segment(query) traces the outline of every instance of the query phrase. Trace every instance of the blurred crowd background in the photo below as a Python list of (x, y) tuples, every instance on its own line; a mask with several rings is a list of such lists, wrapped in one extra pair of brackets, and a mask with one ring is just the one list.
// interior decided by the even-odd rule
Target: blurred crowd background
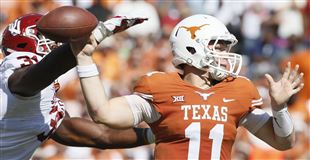
[[(104, 84), (107, 94), (111, 97), (130, 94), (137, 78), (151, 71), (176, 71), (170, 62), (172, 58), (169, 41), (169, 35), (175, 24), (187, 16), (200, 13), (214, 15), (224, 22), (239, 41), (232, 51), (243, 55), (243, 68), (241, 74), (251, 79), (256, 85), (265, 102), (262, 108), (271, 114), (270, 101), (268, 94), (267, 82), (263, 74), (268, 73), (279, 79), (279, 75), (283, 70), (287, 61), (300, 64), (300, 71), (305, 73), (304, 81), (305, 85), (304, 89), (289, 101), (289, 109), (294, 121), (297, 134), (297, 142), (294, 148), (283, 152), (277, 151), (241, 128), (234, 146), (232, 159), (241, 160), (250, 160), (271, 159), (275, 160), (310, 159), (310, 46), (310, 0), (265, 0), (261, 1), (247, 0), (230, 1), (226, 0), (106, 0), (0, 0), (0, 27), (1, 33), (8, 24), (21, 15), (34, 12), (43, 14), (57, 7), (65, 5), (72, 5), (84, 8), (93, 13), (98, 19), (103, 21), (115, 15), (120, 15), (148, 17), (148, 21), (127, 31), (108, 38), (101, 45), (93, 56), (100, 70), (101, 79)], [(70, 159), (139, 159), (143, 160), (153, 159), (153, 145), (144, 146), (131, 149), (101, 150), (83, 147), (82, 148), (63, 146), (49, 139), (36, 152), (33, 159), (51, 160)], [(64, 101), (71, 117), (83, 117), (89, 119), (77, 76), (76, 71), (73, 69), (58, 79), (62, 87), (58, 94)], [(148, 127), (145, 123), (140, 127)]]

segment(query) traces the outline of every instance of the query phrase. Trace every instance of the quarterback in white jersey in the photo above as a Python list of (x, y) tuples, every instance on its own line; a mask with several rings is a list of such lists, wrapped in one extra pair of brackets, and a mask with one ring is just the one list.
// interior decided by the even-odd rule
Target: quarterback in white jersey
[[(17, 19), (4, 30), (2, 41), (2, 50), (5, 56), (0, 65), (0, 128), (1, 132), (0, 137), (0, 155), (1, 159), (9, 160), (14, 159), (30, 159), (36, 148), (45, 140), (50, 138), (64, 145), (76, 146), (93, 147), (104, 149), (121, 148), (133, 147), (151, 143), (146, 136), (151, 133), (150, 129), (140, 128), (135, 128), (121, 131), (108, 128), (103, 125), (98, 125), (91, 121), (80, 118), (69, 118), (65, 111), (64, 103), (56, 97), (56, 93), (60, 86), (55, 79), (76, 65), (75, 55), (81, 51), (75, 48), (95, 48), (97, 44), (93, 37), (90, 37), (91, 44), (81, 43), (83, 44), (64, 44), (58, 47), (55, 42), (48, 39), (38, 32), (36, 26), (36, 22), (43, 16), (39, 14), (28, 14)], [(129, 27), (127, 23), (121, 23), (127, 25), (122, 29), (116, 32), (122, 31)], [(77, 50), (72, 51), (71, 47)], [(97, 34), (101, 34), (100, 30)]]

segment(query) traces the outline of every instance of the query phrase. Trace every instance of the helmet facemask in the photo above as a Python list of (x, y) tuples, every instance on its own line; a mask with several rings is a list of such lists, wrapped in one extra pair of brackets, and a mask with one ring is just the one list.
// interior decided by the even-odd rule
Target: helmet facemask
[[(242, 63), (242, 56), (238, 54), (234, 53), (231, 53), (230, 50), (232, 46), (236, 44), (236, 41), (229, 41), (223, 40), (218, 37), (214, 40), (210, 39), (211, 40), (203, 40), (202, 39), (201, 44), (204, 49), (204, 51), (205, 57), (201, 59), (200, 64), (201, 68), (198, 69), (206, 68), (212, 77), (213, 78), (218, 81), (222, 80), (227, 77), (230, 76), (236, 77), (239, 73), (241, 69)], [(229, 43), (225, 48), (225, 50), (221, 51), (216, 48), (217, 44), (218, 45), (219, 41), (225, 41)]]
[(51, 50), (58, 46), (58, 44), (54, 41), (51, 40), (47, 38), (42, 34), (35, 29), (35, 27), (37, 26), (33, 25), (26, 28), (24, 33), (25, 35), (23, 36), (27, 36), (36, 39), (37, 43), (36, 48), (36, 53), (40, 55), (41, 56), (43, 56), (51, 52)]
[(44, 15), (34, 13), (32, 14), (28, 14), (21, 17), (20, 17), (7, 26), (3, 33), (2, 38), (1, 44), (5, 55), (8, 55), (14, 52), (31, 52), (36, 54), (42, 57), (49, 53), (53, 49), (59, 46), (58, 44), (42, 35), (37, 29), (36, 26), (36, 22)]

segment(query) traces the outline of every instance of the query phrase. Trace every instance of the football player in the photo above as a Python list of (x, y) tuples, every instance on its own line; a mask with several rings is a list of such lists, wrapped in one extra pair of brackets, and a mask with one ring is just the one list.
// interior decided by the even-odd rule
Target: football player
[(155, 135), (155, 159), (230, 159), (231, 153), (238, 127), (244, 127), (256, 136), (278, 150), (287, 150), (293, 146), (295, 137), (292, 120), (287, 110), (286, 103), (290, 97), (300, 91), (303, 87), (303, 73), (298, 73), (298, 64), (292, 70), (289, 62), (281, 79), (275, 82), (271, 76), (266, 74), (269, 85), (273, 115), (272, 117), (259, 108), (263, 103), (262, 99), (253, 83), (247, 78), (238, 76), (242, 63), (241, 55), (229, 52), (232, 46), (236, 44), (237, 40), (227, 29), (225, 25), (213, 16), (205, 15), (193, 15), (179, 22), (171, 33), (170, 40), (172, 47), (173, 63), (182, 73), (151, 72), (140, 78), (135, 87), (132, 95), (108, 99), (103, 90), (102, 85), (97, 74), (84, 74), (96, 71), (92, 59), (82, 53), (77, 56), (78, 67), (87, 68), (87, 72), (79, 74), (84, 95), (88, 105), (88, 110), (94, 122), (104, 124), (114, 128), (126, 129), (134, 126), (143, 121), (147, 122)]
[[(104, 30), (111, 35), (124, 30), (129, 27), (142, 22), (137, 19), (128, 19), (125, 17), (119, 17), (113, 18), (105, 22), (105, 24), (101, 22), (95, 30), (96, 36), (96, 40), (92, 35), (90, 39), (91, 43), (85, 45), (84, 41), (79, 41), (69, 44), (64, 44), (58, 47), (56, 43), (42, 35), (36, 28), (36, 22), (43, 16), (39, 14), (28, 14), (17, 19), (4, 30), (2, 42), (2, 49), (5, 56), (0, 66), (0, 96), (1, 101), (0, 116), (0, 155), (1, 159), (9, 160), (14, 159), (30, 159), (36, 148), (49, 137), (63, 145), (90, 147), (105, 149), (133, 147), (151, 143), (151, 139), (147, 139), (147, 134), (151, 134), (150, 129), (136, 128), (121, 131), (107, 128), (103, 125), (99, 125), (89, 120), (78, 118), (70, 118), (65, 109), (65, 105), (61, 100), (56, 97), (56, 93), (60, 86), (55, 79), (76, 65), (76, 60), (73, 53), (77, 53), (82, 49), (92, 52), (97, 45), (97, 42), (101, 42), (104, 38), (102, 35), (100, 24), (118, 30)], [(72, 52), (71, 48), (75, 48), (76, 52)]]

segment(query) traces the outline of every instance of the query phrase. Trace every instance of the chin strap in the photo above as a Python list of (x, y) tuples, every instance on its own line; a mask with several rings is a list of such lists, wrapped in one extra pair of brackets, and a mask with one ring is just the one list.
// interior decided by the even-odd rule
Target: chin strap
[(221, 81), (228, 77), (229, 75), (227, 72), (215, 69), (215, 68), (209, 66), (208, 69), (206, 69), (209, 73), (212, 79), (216, 80), (217, 81)]
[(211, 77), (218, 81), (220, 81), (226, 78), (228, 75), (227, 73), (223, 71), (217, 70), (213, 68), (212, 69), (210, 68), (212, 71), (210, 73)]

